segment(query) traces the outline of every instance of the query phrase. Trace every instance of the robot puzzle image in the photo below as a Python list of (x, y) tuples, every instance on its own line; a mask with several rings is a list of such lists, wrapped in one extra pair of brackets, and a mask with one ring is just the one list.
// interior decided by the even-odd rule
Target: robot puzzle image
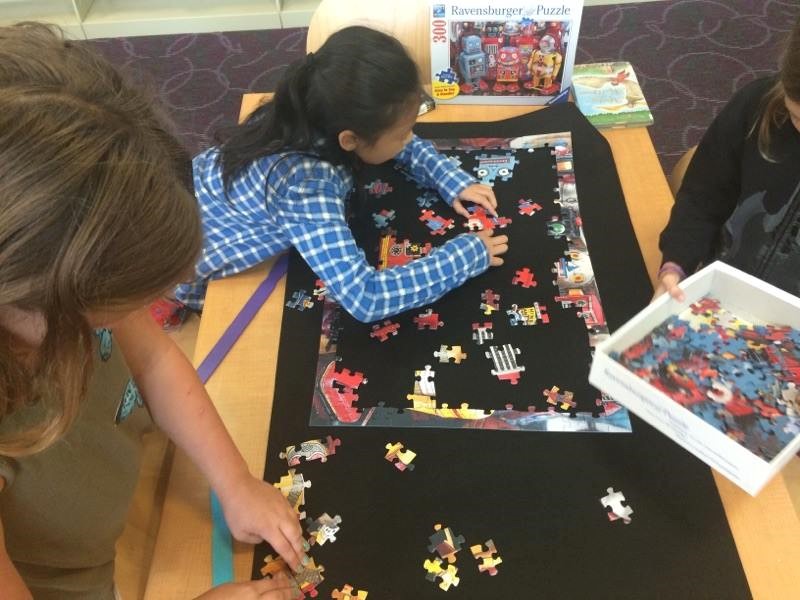
[[(492, 14), (510, 16), (505, 20), (471, 20), (469, 16), (482, 14), (480, 6), (472, 10), (460, 8), (451, 3), (435, 4), (432, 11), (432, 85), (434, 98), (441, 100), (467, 101), (472, 97), (478, 103), (481, 96), (492, 96), (493, 100), (506, 99), (508, 103), (548, 103), (568, 89), (580, 16), (580, 6), (565, 7), (560, 20), (552, 20), (559, 11), (542, 3), (505, 12), (498, 10)], [(516, 97), (518, 101), (507, 100)]]

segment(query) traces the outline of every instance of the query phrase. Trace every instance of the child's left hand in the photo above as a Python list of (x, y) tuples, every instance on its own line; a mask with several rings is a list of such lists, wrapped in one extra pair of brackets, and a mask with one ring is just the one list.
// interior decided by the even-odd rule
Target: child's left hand
[(452, 206), (456, 213), (466, 218), (470, 218), (470, 214), (463, 205), (462, 200), (468, 201), (483, 207), (493, 216), (498, 216), (496, 211), (497, 205), (497, 201), (492, 188), (482, 184), (472, 184), (464, 189), (453, 203)]
[(234, 538), (243, 542), (255, 544), (266, 540), (291, 568), (297, 570), (302, 563), (308, 560), (304, 552), (309, 546), (304, 538), (297, 514), (280, 491), (273, 486), (248, 474), (246, 478), (239, 479), (237, 484), (218, 494), (228, 526)]

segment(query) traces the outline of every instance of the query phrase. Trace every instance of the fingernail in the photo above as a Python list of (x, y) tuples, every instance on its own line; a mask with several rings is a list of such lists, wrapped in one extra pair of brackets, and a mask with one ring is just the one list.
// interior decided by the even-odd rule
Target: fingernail
[(304, 554), (302, 557), (301, 561), (302, 565), (306, 565), (310, 562), (310, 558), (309, 556)]
[(303, 548), (305, 551), (309, 551), (310, 549), (310, 545), (308, 541), (304, 539), (303, 542)]

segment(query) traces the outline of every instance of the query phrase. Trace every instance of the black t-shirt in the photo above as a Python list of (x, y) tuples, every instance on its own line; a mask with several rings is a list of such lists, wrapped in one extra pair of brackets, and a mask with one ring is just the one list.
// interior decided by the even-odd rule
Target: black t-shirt
[(758, 149), (757, 121), (761, 112), (762, 99), (775, 82), (775, 77), (756, 80), (739, 91), (716, 117), (700, 142), (676, 197), (670, 220), (659, 241), (664, 260), (678, 263), (689, 274), (700, 265), (718, 258), (794, 294), (800, 294), (800, 193), (800, 133), (788, 119), (780, 128), (773, 128), (771, 148), (776, 161), (770, 162), (761, 156)]

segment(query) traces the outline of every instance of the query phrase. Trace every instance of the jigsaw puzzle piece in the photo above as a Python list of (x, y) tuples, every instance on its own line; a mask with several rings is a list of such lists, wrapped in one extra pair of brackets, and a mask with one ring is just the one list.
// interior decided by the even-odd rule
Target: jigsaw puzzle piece
[(401, 471), (410, 470), (410, 471), (414, 469), (412, 462), (417, 455), (417, 454), (409, 449), (403, 450), (404, 446), (401, 442), (393, 443), (390, 442), (385, 445), (387, 452), (385, 456), (386, 460), (393, 463), (396, 468)]
[(372, 330), (370, 334), (370, 338), (377, 338), (380, 342), (384, 342), (388, 340), (390, 336), (396, 336), (400, 326), (398, 323), (394, 323), (390, 320), (384, 320), (382, 324), (378, 324), (372, 325)]
[(354, 588), (350, 584), (345, 584), (341, 590), (335, 589), (332, 593), (331, 598), (338, 600), (366, 600), (368, 593), (367, 591), (361, 590), (354, 592)]
[(512, 285), (519, 285), (525, 288), (535, 287), (539, 284), (535, 279), (534, 273), (527, 267), (522, 268), (524, 269), (517, 270), (515, 276), (512, 280)]
[(430, 396), (423, 394), (407, 394), (406, 398), (412, 403), (412, 407), (416, 409), (435, 409), (437, 405), (436, 400)]
[(444, 591), (448, 591), (451, 586), (458, 586), (460, 579), (457, 575), (458, 569), (450, 563), (445, 570), (439, 575), (440, 580), (439, 587)]
[(343, 369), (339, 372), (335, 371), (337, 361), (330, 361), (319, 380), (319, 387), (328, 407), (339, 421), (345, 423), (351, 423), (357, 421), (360, 417), (358, 410), (354, 405), (357, 401), (359, 396), (354, 392), (362, 383), (366, 384), (367, 380), (363, 373), (357, 372), (352, 372), (348, 369)]
[(634, 512), (632, 508), (623, 504), (626, 499), (622, 492), (615, 492), (612, 486), (607, 489), (608, 494), (600, 499), (601, 504), (605, 507), (609, 508), (608, 517), (611, 522), (620, 519), (627, 525), (631, 522), (630, 515)]
[(432, 235), (443, 235), (450, 229), (454, 228), (454, 220), (438, 216), (431, 209), (423, 209), (419, 218), (420, 221), (423, 221), (430, 231)]
[(473, 331), (472, 338), (476, 343), (478, 345), (482, 345), (485, 341), (493, 339), (493, 330), (492, 332), (493, 325), (490, 321), (481, 323), (472, 323), (472, 329)]
[(491, 315), (492, 312), (499, 310), (500, 304), (500, 295), (495, 293), (492, 289), (486, 289), (481, 295), (482, 302), (480, 306), (486, 315)]
[(292, 572), (282, 557), (274, 557), (271, 555), (267, 555), (264, 559), (265, 564), (261, 567), (260, 572), (263, 576), (271, 576), (280, 571), (283, 570), (287, 572)]
[(451, 346), (441, 345), (439, 351), (435, 351), (433, 355), (438, 358), (440, 363), (447, 363), (452, 359), (455, 364), (460, 364), (463, 360), (467, 358), (467, 354), (462, 352), (461, 346)]
[(377, 179), (363, 186), (366, 191), (371, 195), (375, 197), (379, 198), (393, 191), (392, 187), (389, 183), (385, 182), (384, 183), (381, 179)]
[(429, 537), (430, 543), (427, 550), (432, 553), (437, 552), (441, 558), (446, 560), (452, 564), (456, 559), (456, 553), (460, 551), (465, 541), (463, 535), (455, 536), (452, 530), (448, 527), (444, 527), (440, 524), (434, 525), (435, 533)]
[(305, 519), (306, 514), (300, 510), (300, 507), (305, 504), (305, 500), (304, 493), (306, 489), (311, 487), (311, 481), (305, 480), (302, 474), (295, 473), (295, 469), (289, 469), (287, 475), (282, 476), (279, 481), (273, 485), (278, 488), (298, 514), (298, 518)]
[(319, 593), (316, 588), (324, 579), (322, 573), (326, 568), (321, 565), (317, 566), (311, 557), (306, 565), (301, 565), (301, 570), (293, 575), (295, 580), (304, 596), (316, 597)]
[(314, 307), (314, 302), (311, 295), (310, 297), (303, 288), (292, 293), (292, 298), (286, 302), (285, 306), (302, 312), (303, 311)]
[(375, 224), (376, 228), (381, 229), (387, 228), (389, 224), (395, 217), (395, 210), (383, 209), (377, 213), (372, 213), (373, 220)]
[(485, 356), (493, 361), (495, 368), (491, 370), (491, 374), (496, 376), (500, 381), (507, 381), (513, 385), (517, 385), (521, 373), (525, 371), (525, 367), (517, 364), (516, 356), (521, 352), (519, 348), (515, 348), (510, 344), (505, 344), (502, 346), (490, 346), (489, 351), (485, 352)]
[(339, 531), (342, 519), (339, 515), (332, 517), (327, 513), (323, 513), (321, 516), (314, 520), (310, 519), (306, 519), (308, 533), (310, 544), (324, 545), (326, 541), (336, 542), (336, 533)]
[(494, 542), (490, 539), (485, 542), (486, 548), (485, 550), (481, 544), (471, 546), (470, 549), (475, 558), (482, 561), (478, 566), (479, 572), (488, 572), (490, 576), (494, 576), (498, 574), (497, 566), (503, 562), (500, 556), (494, 556), (497, 552)]
[(425, 312), (419, 314), (412, 319), (417, 326), (418, 330), (426, 329), (435, 330), (443, 326), (445, 324), (439, 319), (439, 314), (433, 312), (432, 308), (428, 308)]
[(445, 571), (442, 567), (442, 560), (437, 557), (432, 562), (429, 558), (425, 560), (423, 566), (427, 573), (425, 578), (429, 581), (433, 582)]
[(434, 397), (436, 396), (435, 384), (434, 380), (435, 376), (435, 371), (432, 371), (430, 365), (425, 365), (425, 370), (415, 370), (415, 384), (414, 393)]
[(518, 202), (518, 211), (520, 215), (530, 216), (543, 209), (541, 208), (543, 207), (529, 199), (520, 199)]
[(315, 282), (315, 288), (312, 293), (314, 297), (317, 301), (323, 301), (327, 295), (327, 287), (321, 279), (317, 279)]
[(299, 464), (302, 457), (307, 461), (314, 460), (319, 460), (324, 463), (329, 455), (335, 454), (337, 446), (341, 445), (341, 440), (333, 437), (329, 435), (324, 443), (321, 439), (309, 440), (301, 443), (299, 451), (295, 445), (287, 447), (285, 451), (280, 453), (279, 458), (286, 459), (289, 466), (295, 466)]

